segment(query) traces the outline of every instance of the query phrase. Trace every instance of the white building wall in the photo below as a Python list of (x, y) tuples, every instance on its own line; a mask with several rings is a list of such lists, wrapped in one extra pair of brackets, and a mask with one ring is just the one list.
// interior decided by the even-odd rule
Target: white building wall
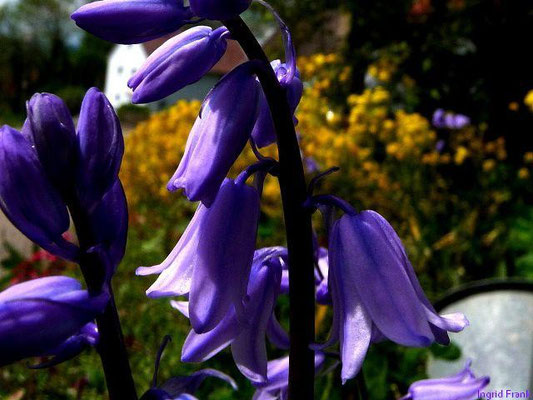
[(134, 44), (130, 45), (116, 45), (112, 50), (108, 58), (105, 87), (104, 91), (106, 96), (110, 101), (113, 107), (117, 108), (122, 105), (131, 103), (132, 90), (127, 87), (127, 82), (132, 75), (139, 69), (147, 57), (144, 47), (140, 44)]

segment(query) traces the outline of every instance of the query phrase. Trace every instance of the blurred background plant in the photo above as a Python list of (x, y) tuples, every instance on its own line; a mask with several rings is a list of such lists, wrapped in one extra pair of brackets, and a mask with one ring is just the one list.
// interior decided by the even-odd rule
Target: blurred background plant
[[(387, 2), (321, 0), (290, 2), (276, 0), (272, 3), (291, 26), (300, 55), (299, 65), (306, 90), (297, 112), (299, 134), (309, 178), (318, 170), (335, 165), (342, 169), (325, 180), (319, 189), (340, 195), (360, 209), (373, 209), (384, 215), (400, 233), (423, 287), (433, 301), (458, 284), (482, 278), (516, 276), (533, 278), (533, 135), (533, 97), (532, 64), (523, 58), (522, 42), (533, 25), (525, 1), (453, 0), (439, 2), (428, 0), (404, 0), (392, 6)], [(114, 281), (138, 389), (148, 388), (154, 356), (161, 338), (168, 333), (175, 339), (164, 356), (161, 380), (201, 368), (179, 362), (180, 346), (187, 332), (186, 320), (168, 306), (167, 300), (146, 300), (144, 291), (154, 279), (133, 276), (136, 266), (160, 263), (184, 230), (195, 209), (178, 194), (170, 194), (165, 188), (183, 153), (188, 133), (199, 111), (201, 95), (192, 95), (156, 112), (127, 105), (118, 110), (126, 132), (126, 152), (121, 174), (129, 202), (131, 227), (127, 254)], [(83, 87), (103, 84), (109, 47), (95, 38), (74, 30), (68, 19), (68, 4), (62, 0), (22, 0), (0, 7), (0, 76), (0, 123), (22, 121), (24, 102), (35, 91), (52, 91), (64, 97), (75, 110)], [(0, 399), (101, 399), (105, 385), (96, 354), (86, 355), (47, 371), (29, 371), (23, 364), (0, 370)], [(425, 361), (429, 355), (450, 359), (459, 357), (459, 348), (406, 349), (384, 343), (373, 347), (364, 368), (372, 399), (389, 399), (401, 395), (412, 381), (425, 377)], [(42, 255), (18, 254), (13, 248), (3, 261), (0, 276), (3, 287), (19, 278), (50, 273), (57, 267), (76, 275), (76, 270)], [(266, 179), (258, 246), (283, 244), (283, 224), (276, 181)], [(232, 364), (230, 355), (225, 352), (206, 363), (234, 376), (242, 389), (236, 394), (225, 387), (206, 382), (199, 397), (208, 399), (251, 398), (253, 391)], [(341, 389), (336, 373), (329, 374), (317, 382), (318, 399), (339, 399), (351, 389)], [(330, 318), (320, 306), (316, 311), (319, 336), (326, 336)], [(256, 8), (246, 18), (268, 25), (271, 18)], [(247, 149), (234, 168), (233, 175), (255, 158)], [(276, 39), (265, 44), (273, 58), (282, 54)], [(441, 108), (448, 123), (439, 123), (434, 112)], [(455, 123), (459, 114), (469, 118), (462, 124)], [(266, 148), (263, 154), (274, 155), (274, 148)]]

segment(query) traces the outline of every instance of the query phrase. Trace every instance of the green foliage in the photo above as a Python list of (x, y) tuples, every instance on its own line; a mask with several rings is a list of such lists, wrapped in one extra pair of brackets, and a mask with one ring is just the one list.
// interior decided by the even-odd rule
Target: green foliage
[(516, 275), (520, 276), (524, 276), (533, 280), (533, 208), (523, 208), (523, 212), (512, 222), (509, 238), (509, 245), (510, 249), (513, 253), (514, 263), (516, 267)]
[(150, 111), (148, 107), (144, 106), (140, 106), (131, 104), (124, 104), (119, 107), (116, 111), (119, 118), (122, 124), (134, 125), (142, 121), (147, 119), (150, 115)]
[(56, 95), (63, 99), (72, 114), (76, 114), (79, 113), (82, 101), (86, 91), (85, 87), (79, 86), (73, 86), (71, 85), (62, 87), (55, 92)]
[(80, 92), (91, 86), (103, 86), (107, 54), (111, 45), (77, 29), (70, 19), (73, 3), (68, 0), (19, 0), (0, 7), (0, 74), (1, 78), (0, 83), (0, 122), (5, 123), (22, 120), (25, 109), (25, 102), (36, 92), (49, 92), (64, 95), (69, 103), (69, 108), (75, 112), (79, 110)]

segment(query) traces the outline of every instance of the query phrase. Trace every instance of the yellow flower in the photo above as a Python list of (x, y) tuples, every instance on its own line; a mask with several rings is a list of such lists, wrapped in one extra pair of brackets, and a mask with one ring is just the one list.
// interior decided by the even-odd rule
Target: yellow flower
[(454, 161), (457, 165), (461, 165), (467, 157), (468, 157), (469, 153), (468, 149), (463, 146), (459, 146), (455, 154)]
[(526, 168), (520, 168), (518, 172), (518, 176), (519, 178), (524, 180), (529, 178), (530, 174), (529, 170)]
[(488, 159), (483, 162), (482, 167), (484, 171), (488, 172), (494, 169), (496, 165), (496, 161), (493, 159)]
[(510, 102), (508, 106), (509, 110), (514, 111), (518, 111), (519, 107), (519, 104), (516, 102)]
[(524, 99), (524, 103), (528, 106), (531, 111), (533, 112), (533, 90), (530, 90), (526, 95)]

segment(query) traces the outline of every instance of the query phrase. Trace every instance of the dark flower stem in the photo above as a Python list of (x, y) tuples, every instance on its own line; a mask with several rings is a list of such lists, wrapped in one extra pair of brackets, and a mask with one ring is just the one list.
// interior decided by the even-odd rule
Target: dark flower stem
[(285, 90), (279, 83), (261, 46), (241, 18), (237, 17), (229, 20), (221, 21), (229, 29), (232, 38), (238, 41), (250, 60), (262, 63), (264, 67), (258, 69), (257, 73), (270, 108), (276, 132), (279, 158), (279, 180), (283, 206), (291, 278), (289, 292), (290, 308), (289, 400), (312, 400), (314, 396), (314, 354), (308, 346), (314, 341), (314, 313), (315, 309), (314, 298), (314, 269), (311, 214), (304, 206), (307, 191), (300, 151)]
[[(110, 400), (137, 400), (137, 396), (122, 332), (121, 326), (110, 281), (106, 282), (105, 275), (106, 267), (98, 256), (89, 254), (80, 257), (79, 264), (90, 293), (97, 293), (101, 290), (107, 290), (110, 295), (110, 300), (101, 316), (96, 318), (99, 334), (99, 342), (97, 347), (102, 363)], [(79, 243), (82, 255), (95, 244), (87, 215), (76, 200), (68, 201), (72, 219), (76, 228)]]

